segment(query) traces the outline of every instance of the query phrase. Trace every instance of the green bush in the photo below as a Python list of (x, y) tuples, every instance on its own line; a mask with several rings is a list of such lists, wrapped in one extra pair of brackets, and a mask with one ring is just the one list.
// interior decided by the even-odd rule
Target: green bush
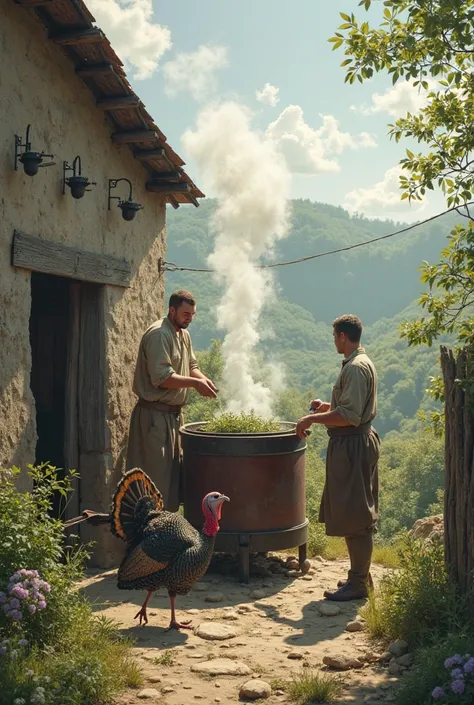
[(370, 595), (368, 603), (362, 608), (361, 613), (366, 620), (370, 636), (384, 640), (403, 639), (413, 648), (433, 643), (451, 633), (459, 633), (468, 621), (468, 612), (466, 600), (460, 599), (456, 587), (450, 579), (445, 566), (443, 544), (439, 541), (420, 541), (407, 536), (402, 539), (399, 552), (400, 562), (399, 568), (382, 579), (376, 591)]
[(19, 493), (13, 483), (19, 470), (0, 470), (0, 640), (0, 680), (4, 702), (19, 705), (27, 702), (36, 705), (94, 705), (105, 701), (128, 686), (140, 684), (140, 673), (131, 658), (130, 642), (121, 638), (114, 623), (94, 616), (90, 605), (75, 588), (76, 581), (82, 576), (82, 567), (87, 555), (86, 548), (68, 548), (64, 546), (62, 523), (51, 516), (54, 496), (58, 492), (67, 499), (71, 486), (72, 472), (61, 481), (55, 468), (42, 466), (28, 470), (34, 484), (31, 493)]

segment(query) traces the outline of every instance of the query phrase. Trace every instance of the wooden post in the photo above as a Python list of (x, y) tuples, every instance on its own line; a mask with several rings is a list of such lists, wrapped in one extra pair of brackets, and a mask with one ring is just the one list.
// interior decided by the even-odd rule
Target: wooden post
[[(70, 289), (70, 322), (69, 326), (66, 383), (64, 453), (66, 469), (79, 470), (78, 408), (78, 382), (79, 360), (81, 283), (77, 282), (71, 282)], [(79, 515), (80, 499), (79, 478), (74, 478), (73, 483), (73, 493), (66, 508), (65, 516), (66, 520)]]
[(467, 350), (461, 351), (457, 356), (445, 347), (441, 347), (441, 364), (444, 381), (445, 407), (445, 477), (444, 530), (445, 554), (448, 567), (462, 594), (468, 594), (473, 584), (474, 556), (474, 426), (473, 401), (470, 401), (460, 382), (466, 379), (470, 357)]

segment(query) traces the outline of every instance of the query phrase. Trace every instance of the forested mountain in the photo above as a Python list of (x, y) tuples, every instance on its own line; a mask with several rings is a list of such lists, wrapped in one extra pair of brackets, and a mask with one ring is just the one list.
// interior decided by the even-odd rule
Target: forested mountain
[[(299, 264), (275, 269), (275, 291), (265, 309), (261, 323), (263, 336), (262, 349), (266, 358), (285, 363), (287, 387), (312, 395), (327, 397), (341, 361), (333, 348), (331, 322), (340, 313), (357, 313), (365, 323), (364, 344), (377, 365), (380, 378), (379, 411), (376, 427), (383, 433), (393, 430), (409, 429), (415, 425), (414, 417), (419, 408), (432, 409), (432, 403), (425, 392), (430, 376), (438, 373), (438, 349), (410, 349), (399, 337), (399, 325), (403, 320), (418, 315), (416, 300), (420, 293), (419, 268), (424, 260), (437, 261), (453, 223), (453, 218), (443, 217), (431, 223), (372, 245)], [(338, 248), (372, 239), (402, 228), (405, 224), (350, 216), (344, 209), (297, 199), (293, 203), (292, 230), (289, 236), (278, 243), (270, 261), (283, 261)], [(207, 255), (212, 251), (213, 241), (208, 229), (209, 218), (217, 204), (210, 198), (198, 210), (182, 208), (168, 214), (168, 242), (166, 260), (180, 265), (205, 268)], [(208, 348), (213, 338), (222, 338), (222, 332), (216, 330), (215, 309), (221, 295), (212, 274), (183, 272), (166, 273), (167, 294), (179, 287), (189, 288), (198, 299), (198, 312), (191, 329), (195, 349), (202, 350)]]

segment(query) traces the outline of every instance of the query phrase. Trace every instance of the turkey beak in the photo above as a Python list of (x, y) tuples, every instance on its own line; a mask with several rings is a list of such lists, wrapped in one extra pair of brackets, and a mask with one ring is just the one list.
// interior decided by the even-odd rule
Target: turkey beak
[(217, 507), (217, 520), (220, 521), (221, 519), (222, 506), (224, 501), (230, 502), (230, 500), (227, 496), (223, 495), (221, 495), (219, 499), (219, 503)]

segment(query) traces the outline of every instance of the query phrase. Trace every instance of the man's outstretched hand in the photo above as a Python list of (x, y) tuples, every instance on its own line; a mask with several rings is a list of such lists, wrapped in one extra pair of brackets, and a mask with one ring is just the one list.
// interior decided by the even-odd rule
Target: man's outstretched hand
[(217, 394), (217, 390), (215, 386), (211, 381), (207, 379), (196, 379), (195, 382), (194, 387), (199, 394), (204, 397), (211, 398), (216, 398)]

